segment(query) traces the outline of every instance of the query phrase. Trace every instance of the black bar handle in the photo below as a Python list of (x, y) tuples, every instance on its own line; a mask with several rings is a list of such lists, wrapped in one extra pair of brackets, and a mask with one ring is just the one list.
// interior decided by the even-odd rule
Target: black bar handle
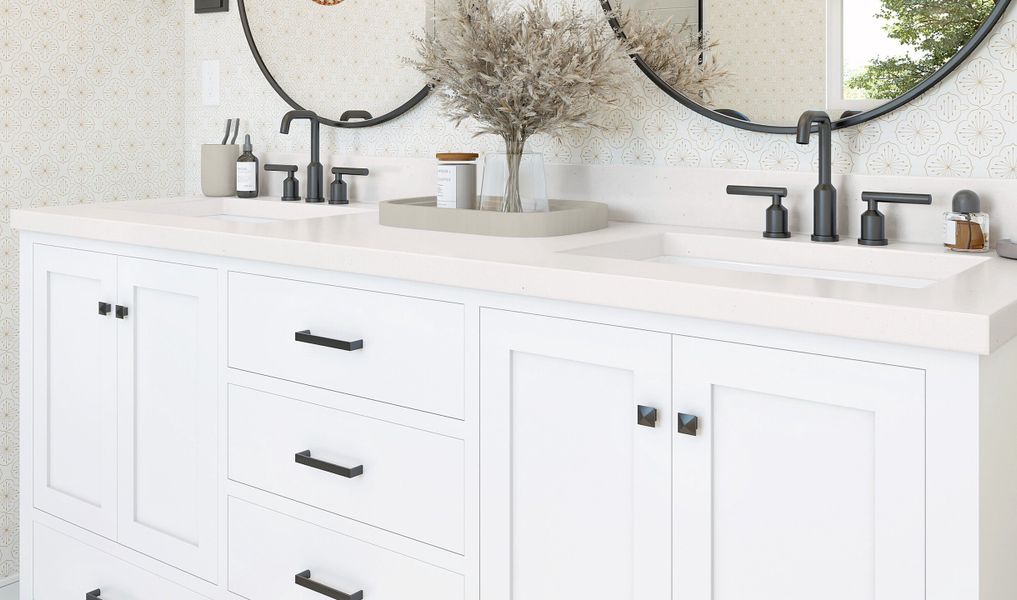
[(317, 459), (312, 457), (310, 449), (295, 454), (295, 462), (299, 464), (351, 479), (358, 477), (363, 475), (364, 469), (363, 465), (359, 465), (354, 467), (345, 467)]
[(117, 305), (115, 309), (115, 314), (116, 318), (122, 320), (127, 318), (129, 314), (129, 310), (126, 306)]
[(104, 302), (98, 302), (98, 314), (102, 316), (109, 316), (112, 311), (112, 304)]
[(362, 590), (351, 594), (347, 594), (311, 579), (311, 573), (309, 569), (295, 575), (295, 584), (299, 586), (336, 600), (362, 600), (364, 595)]
[(337, 349), (350, 352), (363, 349), (364, 345), (364, 340), (345, 341), (313, 335), (310, 330), (303, 330), (295, 333), (295, 341), (315, 345)]
[(96, 589), (92, 591), (85, 594), (85, 600), (101, 600), (100, 596), (101, 596), (101, 589)]

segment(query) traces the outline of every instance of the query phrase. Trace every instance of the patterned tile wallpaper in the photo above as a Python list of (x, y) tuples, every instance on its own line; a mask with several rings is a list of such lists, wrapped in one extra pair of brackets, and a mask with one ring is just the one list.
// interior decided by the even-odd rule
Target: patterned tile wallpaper
[[(796, 122), (804, 109), (826, 106), (827, 0), (757, 0), (747, 3), (742, 0), (704, 0), (705, 27), (710, 39), (718, 43), (717, 56), (730, 72), (730, 85), (719, 90), (714, 96), (713, 106), (740, 110), (757, 122), (768, 124), (787, 124)], [(760, 52), (761, 44), (772, 51)]]
[[(947, 80), (912, 105), (874, 122), (835, 134), (835, 169), (838, 173), (987, 178), (1017, 178), (1017, 5), (1013, 6), (985, 46)], [(536, 138), (531, 149), (545, 153), (548, 163), (593, 165), (616, 164), (796, 171), (812, 171), (817, 160), (814, 148), (798, 146), (790, 136), (763, 135), (727, 128), (688, 111), (654, 87), (632, 67), (632, 93), (621, 106), (605, 107), (597, 128), (574, 133), (560, 140)], [(253, 135), (257, 151), (306, 151), (305, 135), (282, 136), (278, 132), (279, 119), (287, 109), (263, 79), (247, 49), (236, 11), (215, 16), (186, 15), (186, 186), (189, 192), (197, 192), (199, 144), (215, 138), (227, 116), (238, 115)], [(322, 138), (325, 152), (377, 156), (428, 157), (436, 151), (463, 150), (495, 151), (500, 141), (488, 137), (474, 138), (468, 127), (455, 128), (442, 116), (433, 97), (407, 116), (388, 124), (367, 130), (326, 131)], [(222, 107), (203, 107), (200, 101), (199, 77), (201, 60), (211, 58), (222, 60)], [(596, 11), (596, 0), (581, 0)]]
[(183, 186), (183, 0), (150, 0), (126, 3), (103, 0), (47, 0), (43, 2), (0, 0), (0, 581), (17, 573), (18, 383), (18, 264), (17, 235), (10, 229), (10, 208), (179, 195)]

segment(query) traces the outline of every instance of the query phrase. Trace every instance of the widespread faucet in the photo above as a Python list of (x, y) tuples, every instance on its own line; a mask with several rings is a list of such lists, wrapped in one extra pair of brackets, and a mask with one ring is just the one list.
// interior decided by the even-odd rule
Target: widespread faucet
[(816, 242), (839, 242), (837, 219), (837, 191), (832, 182), (832, 120), (825, 111), (806, 111), (800, 118), (797, 128), (797, 144), (809, 145), (813, 125), (818, 123), (819, 139), (819, 183), (814, 191), (814, 231), (811, 239)]
[(281, 134), (289, 134), (290, 127), (292, 120), (309, 119), (311, 132), (311, 145), (310, 150), (311, 158), (307, 168), (307, 184), (306, 203), (324, 203), (324, 168), (320, 161), (320, 117), (312, 111), (304, 110), (295, 110), (286, 113), (282, 119)]

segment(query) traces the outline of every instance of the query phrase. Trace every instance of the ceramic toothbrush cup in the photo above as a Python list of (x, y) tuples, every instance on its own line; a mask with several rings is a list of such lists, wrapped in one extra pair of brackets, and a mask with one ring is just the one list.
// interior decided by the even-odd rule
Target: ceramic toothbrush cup
[(201, 188), (204, 195), (208, 197), (226, 197), (236, 195), (237, 188), (236, 165), (237, 160), (240, 155), (240, 147), (236, 144), (204, 144), (201, 148)]

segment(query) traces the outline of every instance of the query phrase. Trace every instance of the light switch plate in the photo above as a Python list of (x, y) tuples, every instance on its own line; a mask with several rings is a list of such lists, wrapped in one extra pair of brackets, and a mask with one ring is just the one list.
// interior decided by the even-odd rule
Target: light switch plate
[(204, 106), (218, 106), (220, 103), (220, 62), (217, 60), (206, 60), (202, 62), (201, 86), (202, 90), (202, 102)]
[(229, 12), (229, 0), (195, 0), (195, 14), (218, 12)]

